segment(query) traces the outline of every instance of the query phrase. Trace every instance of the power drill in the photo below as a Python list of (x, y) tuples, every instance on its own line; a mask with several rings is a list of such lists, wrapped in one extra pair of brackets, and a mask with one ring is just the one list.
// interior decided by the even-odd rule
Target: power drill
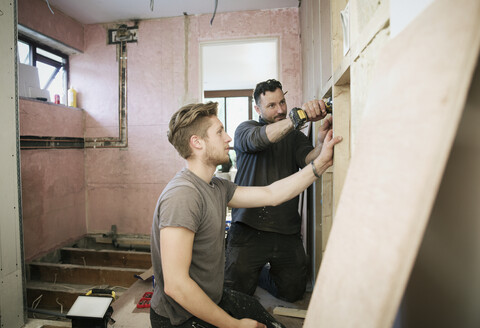
[[(289, 116), (294, 126), (294, 129), (298, 129), (302, 127), (307, 121), (308, 118), (304, 110), (300, 108), (296, 107), (290, 111)], [(325, 100), (326, 110), (327, 114), (332, 114), (333, 110), (333, 104), (332, 99), (330, 96), (329, 98)]]

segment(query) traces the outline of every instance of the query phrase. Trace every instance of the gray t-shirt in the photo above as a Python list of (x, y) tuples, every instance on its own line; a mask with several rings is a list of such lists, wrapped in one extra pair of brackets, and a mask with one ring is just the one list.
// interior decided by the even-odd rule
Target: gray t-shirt
[(154, 213), (151, 238), (151, 252), (155, 281), (154, 295), (151, 301), (151, 306), (154, 311), (161, 316), (168, 317), (173, 325), (178, 325), (193, 316), (170, 297), (164, 293), (164, 286), (161, 262), (160, 239), (160, 230), (165, 227), (183, 227), (193, 231), (195, 235), (193, 244), (192, 259), (189, 272), (190, 276), (213, 301), (218, 304), (222, 296), (224, 276), (225, 250), (224, 244), (225, 240), (225, 221), (227, 204), (232, 198), (236, 188), (235, 184), (227, 180), (213, 177), (209, 184), (201, 179), (188, 169), (183, 169), (170, 181), (160, 196)]

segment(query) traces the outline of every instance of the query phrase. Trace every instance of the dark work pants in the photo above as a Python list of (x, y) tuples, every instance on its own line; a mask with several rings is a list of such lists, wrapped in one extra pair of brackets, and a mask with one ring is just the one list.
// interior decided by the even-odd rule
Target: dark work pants
[[(282, 324), (276, 321), (263, 307), (256, 298), (230, 289), (224, 289), (222, 299), (218, 305), (226, 312), (233, 317), (237, 319), (248, 318), (255, 320), (264, 324), (269, 328), (285, 328)], [(150, 319), (152, 328), (168, 328), (172, 327), (179, 328), (214, 328), (214, 326), (195, 317), (189, 319), (185, 322), (179, 325), (175, 326), (171, 324), (168, 318), (160, 316), (152, 309), (150, 311)]]
[[(249, 295), (254, 295), (257, 284), (276, 297), (289, 302), (293, 302), (302, 298), (306, 289), (307, 259), (300, 234), (287, 235), (271, 232), (260, 231), (241, 223), (233, 223), (228, 231), (227, 242), (225, 276), (225, 287), (240, 291)], [(265, 267), (267, 263), (271, 264), (269, 269)]]

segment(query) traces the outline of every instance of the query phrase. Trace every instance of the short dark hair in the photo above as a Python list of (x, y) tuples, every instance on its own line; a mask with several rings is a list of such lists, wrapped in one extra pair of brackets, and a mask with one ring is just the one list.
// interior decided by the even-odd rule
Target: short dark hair
[(266, 91), (268, 91), (272, 92), (279, 88), (283, 93), (282, 85), (280, 82), (274, 79), (269, 79), (269, 80), (262, 82), (261, 82), (257, 84), (253, 95), (255, 100), (256, 105), (258, 106), (260, 102), (260, 95), (265, 95)]
[(192, 135), (197, 135), (202, 138), (205, 138), (210, 124), (206, 124), (207, 122), (206, 118), (217, 115), (218, 102), (209, 102), (205, 104), (201, 103), (191, 104), (184, 106), (174, 113), (169, 123), (169, 130), (167, 134), (169, 142), (173, 145), (181, 156), (186, 159), (193, 153), (189, 145), (189, 140)]

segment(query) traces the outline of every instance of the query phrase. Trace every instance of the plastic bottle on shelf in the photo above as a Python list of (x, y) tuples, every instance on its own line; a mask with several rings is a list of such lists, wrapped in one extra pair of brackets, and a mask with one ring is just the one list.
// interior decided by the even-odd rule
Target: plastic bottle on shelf
[(77, 102), (76, 104), (77, 97), (77, 93), (75, 89), (71, 86), (69, 90), (68, 91), (67, 100), (68, 98), (68, 106), (73, 107), (77, 107)]

